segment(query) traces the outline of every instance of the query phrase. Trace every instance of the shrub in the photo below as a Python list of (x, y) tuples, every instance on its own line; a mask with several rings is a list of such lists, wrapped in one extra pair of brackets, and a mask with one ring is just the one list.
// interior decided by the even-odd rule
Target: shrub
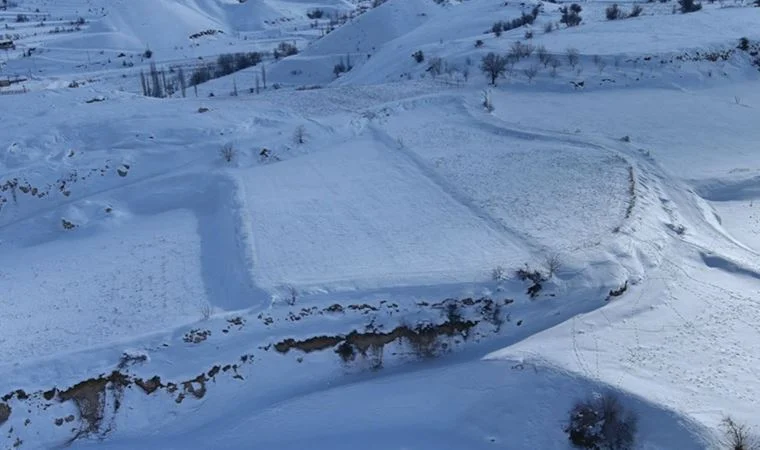
[(745, 424), (738, 424), (730, 417), (725, 417), (721, 424), (724, 435), (724, 441), (723, 443), (727, 449), (734, 450), (760, 450), (760, 438), (752, 434), (750, 429)]
[(220, 154), (225, 161), (229, 163), (230, 162), (232, 162), (235, 158), (237, 153), (235, 149), (231, 143), (228, 143), (223, 146), (220, 150)]
[(616, 4), (612, 4), (614, 5), (609, 6), (605, 9), (605, 13), (607, 20), (616, 20), (621, 18), (622, 16), (622, 12), (618, 5)]
[(344, 341), (337, 347), (335, 351), (345, 364), (355, 359), (356, 352), (353, 346), (349, 342)]
[(434, 77), (440, 75), (443, 71), (443, 60), (439, 57), (434, 57), (429, 60), (428, 67), (426, 70), (428, 72)]
[(545, 256), (544, 265), (547, 272), (548, 278), (552, 278), (561, 267), (562, 265), (561, 261), (561, 257), (556, 253), (552, 253)]
[(477, 41), (476, 39), (475, 46), (477, 48), (481, 47), (485, 44), (484, 43), (482, 40), (478, 39)]
[(481, 70), (486, 76), (490, 78), (490, 83), (495, 86), (496, 80), (505, 73), (507, 62), (506, 58), (500, 55), (490, 52), (482, 58), (481, 65)]
[(636, 415), (625, 408), (615, 394), (607, 393), (600, 395), (596, 395), (577, 402), (570, 412), (569, 424), (565, 430), (573, 446), (579, 448), (599, 450), (627, 450), (633, 448), (636, 436), (638, 419)]
[(502, 281), (506, 280), (506, 270), (501, 266), (496, 266), (492, 271), (492, 280), (495, 281)]
[(278, 59), (286, 57), (293, 55), (298, 54), (298, 48), (293, 44), (286, 42), (281, 42), (273, 52), (273, 56)]
[(537, 270), (533, 270), (526, 264), (525, 268), (518, 269), (515, 274), (519, 280), (524, 281), (531, 281), (533, 284), (528, 288), (527, 293), (531, 298), (535, 298), (542, 289), (542, 283), (546, 281), (546, 279), (542, 273)]
[(532, 39), (534, 35), (534, 34), (532, 30), (527, 30), (524, 35), (525, 39)]
[(702, 4), (693, 0), (678, 0), (679, 8), (680, 12), (686, 14), (684, 13), (689, 13), (698, 11), (702, 9)]
[(746, 37), (742, 37), (737, 48), (743, 51), (748, 51), (750, 48), (750, 42), (748, 38)]
[(299, 125), (295, 130), (293, 135), (294, 141), (295, 143), (300, 145), (305, 143), (306, 134), (306, 130), (304, 126), (303, 125)]
[(544, 25), (544, 29), (543, 27), (545, 33), (550, 33), (554, 30), (554, 26), (552, 22), (548, 22)]
[(324, 15), (324, 10), (320, 9), (316, 9), (311, 11), (307, 12), (307, 17), (310, 19), (319, 19), (323, 17)]
[(152, 58), (153, 53), (152, 50), (148, 49), (146, 49), (143, 54), (143, 56), (145, 59), (149, 59)]
[(333, 73), (337, 79), (340, 75), (341, 74), (347, 71), (344, 62), (341, 61), (333, 67)]
[(637, 4), (635, 4), (632, 8), (630, 13), (629, 13), (628, 17), (632, 17), (631, 18), (640, 16), (643, 11), (643, 7)]
[(560, 22), (564, 24), (568, 27), (576, 26), (580, 24), (582, 20), (580, 13), (582, 12), (582, 8), (578, 3), (574, 3), (569, 6), (564, 6), (559, 9), (562, 15)]
[(21, 23), (30, 21), (27, 15), (23, 14), (18, 14), (16, 17), (16, 22)]
[(288, 296), (287, 301), (288, 305), (292, 306), (296, 304), (298, 297), (299, 294), (297, 289), (293, 286), (288, 286)]
[(412, 56), (417, 63), (422, 63), (424, 60), (425, 59), (424, 54), (421, 50), (418, 50), (412, 54)]

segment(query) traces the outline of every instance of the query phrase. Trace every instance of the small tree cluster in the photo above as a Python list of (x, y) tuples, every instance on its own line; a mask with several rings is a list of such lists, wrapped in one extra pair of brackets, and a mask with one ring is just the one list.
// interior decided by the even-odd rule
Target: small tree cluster
[(234, 53), (234, 70), (239, 71), (251, 67), (255, 66), (261, 62), (263, 58), (262, 54), (258, 52), (249, 52), (245, 53)]
[(490, 31), (497, 36), (501, 36), (502, 32), (509, 31), (527, 25), (533, 24), (540, 12), (540, 6), (535, 6), (530, 13), (522, 13), (521, 17), (513, 19), (509, 21), (498, 21), (493, 24)]
[(535, 47), (531, 44), (525, 44), (519, 41), (515, 41), (510, 47), (509, 55), (513, 60), (518, 61), (523, 58), (527, 58), (531, 56), (535, 49)]
[(613, 5), (607, 7), (605, 11), (605, 13), (607, 20), (615, 20), (619, 19), (624, 15), (621, 10), (617, 4), (613, 4)]
[(606, 8), (605, 13), (607, 20), (615, 20), (628, 18), (633, 17), (637, 17), (643, 12), (643, 8), (639, 5), (634, 5), (629, 13), (625, 13), (616, 3)]
[(341, 74), (350, 71), (353, 67), (351, 62), (350, 55), (347, 54), (345, 60), (342, 56), (340, 60), (333, 68), (333, 73), (337, 79)]
[(606, 394), (592, 396), (586, 399), (577, 401), (570, 413), (569, 423), (565, 430), (573, 446), (577, 448), (599, 450), (628, 450), (633, 448), (636, 438), (638, 419), (634, 413), (626, 409), (615, 394), (605, 393)]
[(582, 8), (578, 3), (574, 3), (569, 6), (560, 7), (559, 9), (561, 16), (560, 22), (564, 24), (568, 27), (576, 26), (580, 25), (582, 19), (580, 15)]
[(680, 12), (685, 14), (686, 13), (690, 13), (698, 11), (702, 9), (702, 4), (693, 0), (678, 0), (679, 8)]
[(279, 59), (297, 54), (298, 54), (298, 48), (293, 44), (286, 42), (281, 42), (273, 51), (273, 55), (275, 59)]
[(142, 70), (140, 73), (141, 84), (143, 95), (149, 97), (162, 98), (167, 95), (171, 95), (175, 90), (174, 84), (167, 82), (165, 71), (162, 69), (159, 71), (156, 66), (155, 62), (151, 62), (148, 74), (146, 75)]

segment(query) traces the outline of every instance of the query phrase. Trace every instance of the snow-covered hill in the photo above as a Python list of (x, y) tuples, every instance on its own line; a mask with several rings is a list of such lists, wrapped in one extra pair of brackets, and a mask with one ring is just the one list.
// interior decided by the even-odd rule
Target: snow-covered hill
[[(720, 423), (726, 417), (759, 431), (760, 263), (756, 200), (760, 198), (760, 70), (760, 9), (741, 2), (710, 4), (684, 15), (673, 2), (643, 3), (640, 16), (606, 21), (607, 2), (584, 2), (579, 27), (559, 26), (561, 4), (505, 2), (501, 0), (364, 2), (344, 0), (17, 0), (0, 13), (9, 45), (0, 66), (0, 139), (0, 441), (2, 448), (258, 448), (569, 449), (568, 414), (577, 400), (611, 391), (639, 420), (636, 449), (722, 449)], [(505, 55), (506, 65), (493, 86), (480, 65), (489, 52)], [(493, 23), (531, 16), (533, 23), (493, 34)], [(143, 96), (163, 86), (160, 98)]]

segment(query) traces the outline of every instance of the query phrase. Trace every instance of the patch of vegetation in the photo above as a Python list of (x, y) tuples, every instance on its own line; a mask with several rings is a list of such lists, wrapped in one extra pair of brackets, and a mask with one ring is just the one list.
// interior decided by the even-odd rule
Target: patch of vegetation
[(628, 450), (633, 448), (636, 440), (638, 417), (632, 412), (626, 409), (618, 397), (612, 393), (606, 393), (599, 395), (594, 395), (582, 400), (577, 401), (570, 412), (569, 423), (565, 430), (573, 446), (577, 448), (596, 450)]
[(579, 14), (582, 12), (582, 8), (578, 3), (574, 3), (569, 6), (564, 6), (559, 8), (561, 15), (560, 23), (564, 24), (568, 27), (578, 26), (582, 22), (582, 18)]

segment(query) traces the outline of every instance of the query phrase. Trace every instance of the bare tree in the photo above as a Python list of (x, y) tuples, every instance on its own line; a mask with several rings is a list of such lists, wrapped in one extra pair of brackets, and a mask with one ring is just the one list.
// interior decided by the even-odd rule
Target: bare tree
[(545, 46), (541, 45), (537, 47), (536, 51), (539, 61), (539, 62), (543, 64), (545, 68), (548, 67), (549, 64), (552, 58)]
[(183, 68), (180, 66), (177, 71), (177, 79), (180, 87), (182, 98), (186, 97), (186, 79), (185, 77)]
[(157, 98), (163, 97), (163, 91), (160, 79), (158, 70), (157, 70), (155, 62), (150, 62), (150, 76), (152, 87), (151, 96)]
[(300, 125), (295, 129), (294, 134), (294, 139), (295, 143), (299, 144), (303, 144), (305, 143), (306, 131), (305, 127), (302, 125)]
[(492, 85), (496, 85), (496, 81), (498, 77), (503, 75), (506, 69), (507, 61), (505, 57), (496, 54), (492, 52), (490, 52), (482, 58), (481, 65), (481, 69), (486, 76), (489, 77)]
[(760, 438), (752, 434), (750, 429), (746, 425), (737, 423), (730, 417), (726, 417), (722, 420), (721, 424), (724, 434), (724, 444), (728, 450), (760, 450)]
[(597, 55), (596, 54), (593, 58), (594, 65), (595, 64), (596, 65), (598, 69), (600, 74), (602, 73), (604, 69), (607, 65), (607, 63), (601, 56)]
[(529, 83), (531, 83), (534, 77), (538, 74), (539, 70), (539, 66), (535, 64), (532, 65), (524, 69), (523, 72), (527, 79), (528, 79)]
[(144, 96), (149, 96), (150, 94), (149, 90), (150, 91), (147, 80), (143, 71), (141, 69), (140, 74), (141, 83), (142, 91)]
[(580, 55), (578, 50), (574, 48), (568, 48), (566, 51), (566, 57), (569, 65), (570, 65), (574, 70), (577, 65), (578, 64), (580, 59)]
[(561, 66), (561, 61), (557, 58), (552, 58), (550, 62), (550, 65), (552, 69), (551, 71), (551, 75), (552, 77), (556, 77), (557, 73), (557, 69)]

